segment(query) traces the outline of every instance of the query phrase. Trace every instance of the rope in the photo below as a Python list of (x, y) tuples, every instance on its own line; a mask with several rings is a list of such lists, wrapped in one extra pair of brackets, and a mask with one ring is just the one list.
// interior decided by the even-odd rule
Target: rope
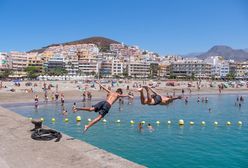
[(49, 141), (55, 139), (56, 139), (55, 142), (59, 142), (62, 137), (62, 134), (61, 133), (51, 129), (41, 129), (43, 128), (35, 130), (34, 131), (31, 135), (31, 138), (35, 140), (44, 141)]

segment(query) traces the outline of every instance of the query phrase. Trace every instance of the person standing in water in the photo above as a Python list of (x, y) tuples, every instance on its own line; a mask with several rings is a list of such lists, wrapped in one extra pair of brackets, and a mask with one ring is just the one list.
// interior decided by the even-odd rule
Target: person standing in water
[(92, 126), (101, 120), (109, 111), (112, 105), (120, 98), (125, 97), (129, 97), (129, 95), (123, 95), (122, 89), (120, 88), (119, 88), (114, 92), (110, 91), (110, 90), (103, 86), (98, 82), (95, 83), (97, 83), (101, 86), (99, 87), (106, 91), (108, 95), (105, 101), (102, 101), (96, 104), (91, 107), (88, 107), (76, 108), (76, 110), (82, 110), (90, 112), (94, 111), (99, 113), (98, 117), (97, 117), (93, 120), (87, 125), (85, 125), (84, 132), (85, 132)]

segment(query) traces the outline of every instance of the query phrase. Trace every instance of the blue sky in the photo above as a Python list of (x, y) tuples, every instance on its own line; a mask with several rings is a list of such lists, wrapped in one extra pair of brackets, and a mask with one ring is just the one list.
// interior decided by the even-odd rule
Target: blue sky
[(132, 45), (138, 45), (142, 48), (162, 54), (170, 54), (175, 53), (186, 54), (192, 52), (198, 52), (205, 51), (214, 45), (227, 45), (236, 48), (248, 48), (248, 1), (244, 0), (35, 0), (0, 0), (0, 51), (9, 51), (11, 50), (24, 51), (42, 47), (50, 44), (64, 42), (81, 39), (93, 36), (103, 36)]

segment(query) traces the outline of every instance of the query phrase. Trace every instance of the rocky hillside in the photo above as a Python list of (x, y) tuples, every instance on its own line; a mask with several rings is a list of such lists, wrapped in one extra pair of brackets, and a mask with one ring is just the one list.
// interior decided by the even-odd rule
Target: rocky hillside
[(83, 44), (87, 44), (91, 43), (92, 44), (96, 44), (100, 49), (101, 50), (108, 50), (110, 45), (110, 44), (117, 43), (121, 43), (114, 40), (103, 37), (91, 37), (89, 38), (84, 39), (68, 42), (57, 44), (52, 44), (47, 46), (40, 49), (35, 49), (28, 52), (37, 52), (41, 53), (47, 49), (48, 47), (62, 45), (68, 45)]

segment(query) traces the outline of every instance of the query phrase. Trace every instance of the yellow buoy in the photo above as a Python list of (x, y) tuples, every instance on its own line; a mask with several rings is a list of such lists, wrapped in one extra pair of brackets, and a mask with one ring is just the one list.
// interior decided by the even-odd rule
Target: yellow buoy
[(77, 122), (80, 122), (81, 120), (81, 116), (77, 116), (76, 119)]
[(203, 126), (205, 126), (206, 125), (205, 121), (202, 121), (201, 124)]
[(118, 120), (117, 119), (116, 123), (120, 123), (122, 121)]
[(170, 120), (166, 123), (168, 123), (169, 126), (172, 122)]
[(69, 120), (70, 119), (66, 118), (65, 117), (64, 122), (68, 122)]
[(41, 122), (44, 122), (44, 118), (42, 116), (40, 119)]
[(91, 122), (91, 120), (92, 119), (88, 118), (88, 122)]
[(216, 120), (214, 123), (215, 126), (218, 126), (218, 122)]
[(184, 120), (180, 119), (178, 123), (180, 125), (184, 125)]
[(241, 126), (243, 124), (242, 121), (238, 121), (238, 125)]
[(142, 124), (145, 124), (145, 121), (141, 121)]
[(155, 121), (157, 122), (155, 123), (159, 125), (160, 123), (160, 121)]
[(57, 120), (54, 118), (52, 118), (51, 121), (54, 122)]
[(194, 125), (194, 122), (192, 121), (190, 121), (190, 125)]
[(131, 119), (130, 124), (134, 124), (136, 123), (132, 120)]
[(227, 121), (226, 125), (229, 126), (231, 125), (231, 122), (229, 121)]
[(108, 121), (105, 119), (103, 119), (102, 122), (105, 123)]

